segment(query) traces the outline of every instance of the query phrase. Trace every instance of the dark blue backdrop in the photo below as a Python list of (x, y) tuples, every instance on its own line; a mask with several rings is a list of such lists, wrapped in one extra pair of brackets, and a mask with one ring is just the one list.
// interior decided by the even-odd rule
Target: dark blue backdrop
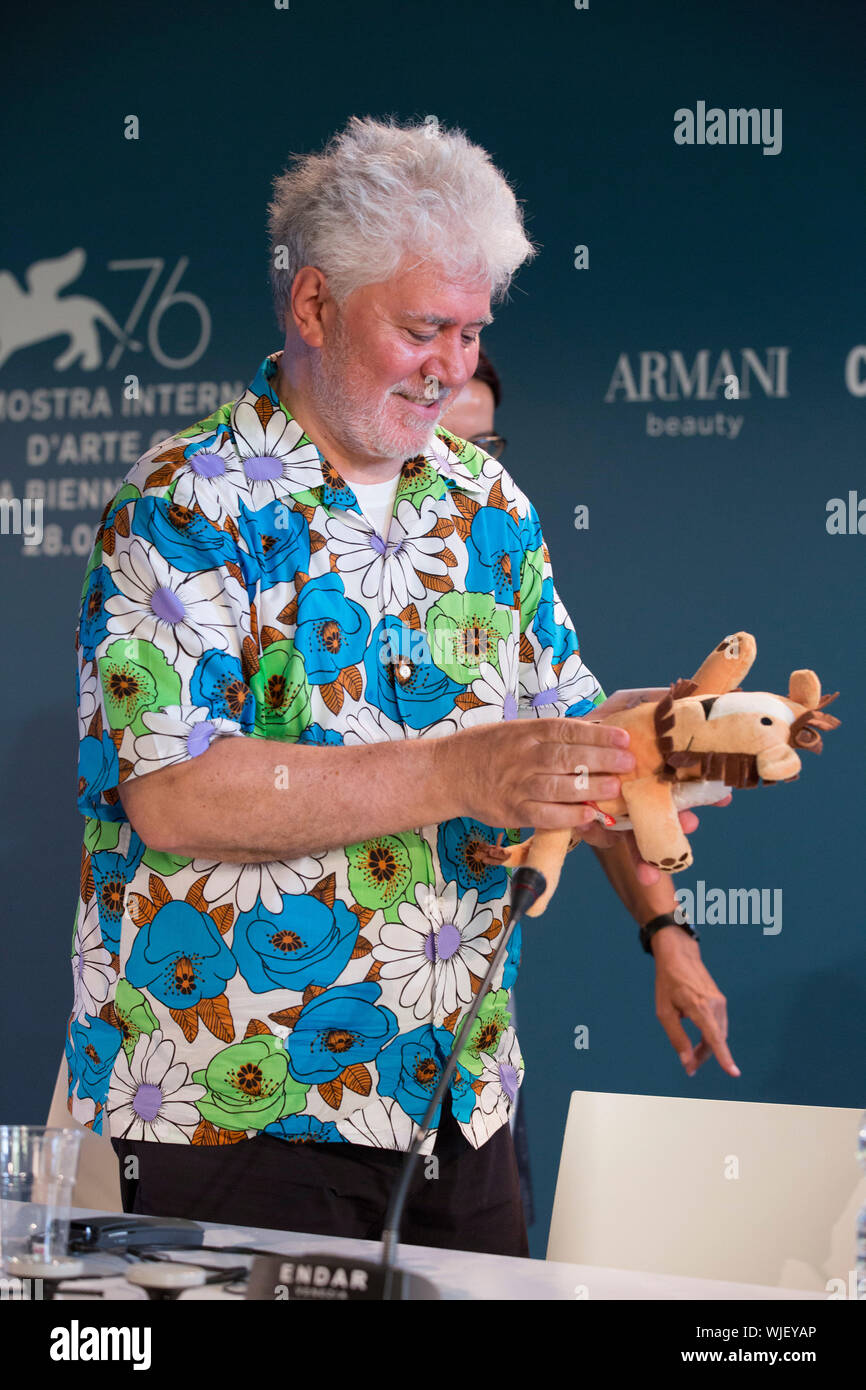
[[(439, 117), (486, 147), (526, 202), (530, 234), (543, 245), (484, 338), (505, 385), (498, 426), (510, 441), (504, 461), (540, 510), (558, 582), (588, 662), (607, 690), (686, 677), (724, 634), (742, 627), (756, 634), (759, 657), (746, 685), (784, 692), (793, 667), (813, 666), (843, 723), (792, 787), (739, 793), (732, 808), (703, 812), (694, 865), (676, 885), (782, 890), (782, 931), (766, 934), (760, 922), (703, 926), (703, 958), (730, 1002), (730, 1043), (743, 1077), (728, 1079), (712, 1059), (689, 1081), (654, 1016), (653, 969), (589, 849), (576, 851), (546, 917), (528, 931), (517, 997), (538, 1216), (532, 1254), (543, 1254), (568, 1098), (573, 1088), (847, 1106), (864, 1106), (864, 922), (861, 891), (863, 535), (827, 532), (829, 500), (866, 495), (862, 452), (866, 351), (862, 266), (862, 9), (857, 3), (612, 3), (443, 1), (435, 6), (293, 0), (290, 7), (194, 0), (186, 4), (32, 10), (7, 30), (3, 85), (8, 121), (0, 311), (1, 496), (21, 498), (43, 487), (45, 534), (40, 547), (1, 535), (6, 713), (0, 737), (4, 790), (2, 1015), (6, 1032), (0, 1115), (34, 1123), (45, 1119), (72, 995), (68, 962), (82, 830), (75, 806), (74, 628), (83, 569), (107, 489), (151, 442), (204, 414), (193, 386), (227, 400), (279, 342), (270, 306), (264, 221), (271, 180), (291, 152), (316, 148), (352, 114)], [(782, 110), (782, 148), (674, 143), (674, 112), (698, 105)], [(765, 372), (739, 399), (671, 395), (676, 353), (688, 377), (705, 353), (710, 378), (726, 349), (739, 376), (745, 349)], [(68, 340), (44, 335), (44, 306), (49, 331), (66, 312), (85, 336), (100, 304), (144, 346), (115, 354), (112, 331), (98, 327), (97, 367), (53, 366)], [(60, 295), (86, 297), (62, 311), (42, 278), (23, 305), (9, 306), (33, 264), (84, 250)], [(148, 418), (123, 416), (122, 383), (131, 371), (161, 391)], [(651, 433), (688, 417), (713, 423), (713, 434)], [(573, 527), (577, 505), (589, 505), (589, 529)], [(575, 269), (575, 246), (589, 247), (589, 269)], [(589, 1048), (573, 1046), (579, 1024), (589, 1026)], [(139, 118), (139, 139), (123, 138), (130, 115)], [(615, 383), (633, 373), (635, 399)]]

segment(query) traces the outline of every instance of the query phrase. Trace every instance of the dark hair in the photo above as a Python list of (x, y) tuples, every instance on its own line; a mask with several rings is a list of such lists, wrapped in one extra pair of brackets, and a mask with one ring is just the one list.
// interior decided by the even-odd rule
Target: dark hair
[(499, 408), (502, 392), (500, 378), (483, 348), (479, 347), (478, 363), (473, 377), (479, 379), (490, 387), (493, 394), (495, 406)]

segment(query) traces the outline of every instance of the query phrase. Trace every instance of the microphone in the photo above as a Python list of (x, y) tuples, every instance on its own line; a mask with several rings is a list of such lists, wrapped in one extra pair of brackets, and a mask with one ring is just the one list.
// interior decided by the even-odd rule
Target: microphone
[(529, 911), (545, 891), (547, 884), (545, 876), (538, 870), (527, 864), (516, 869), (512, 877), (511, 896), (511, 919), (515, 921)]

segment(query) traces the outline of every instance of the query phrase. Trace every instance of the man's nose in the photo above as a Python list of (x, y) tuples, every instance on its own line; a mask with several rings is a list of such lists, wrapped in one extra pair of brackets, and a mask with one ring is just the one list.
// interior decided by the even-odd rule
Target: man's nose
[(442, 389), (447, 389), (455, 395), (473, 375), (476, 363), (462, 345), (457, 342), (451, 343), (437, 343), (435, 351), (427, 358), (422, 369), (425, 377), (434, 376), (439, 380)]

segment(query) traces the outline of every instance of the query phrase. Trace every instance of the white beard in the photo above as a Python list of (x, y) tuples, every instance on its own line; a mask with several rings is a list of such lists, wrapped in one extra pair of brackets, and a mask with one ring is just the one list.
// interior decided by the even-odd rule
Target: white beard
[[(410, 407), (406, 408), (406, 425), (397, 425), (391, 417), (391, 400), (401, 389), (412, 396), (416, 390), (408, 383), (400, 383), (376, 401), (356, 385), (342, 323), (338, 317), (334, 340), (326, 352), (314, 352), (311, 357), (310, 393), (316, 410), (334, 437), (347, 445), (352, 452), (403, 460), (428, 450), (434, 437), (436, 422), (410, 418)], [(450, 395), (450, 391), (443, 399), (442, 411)]]

